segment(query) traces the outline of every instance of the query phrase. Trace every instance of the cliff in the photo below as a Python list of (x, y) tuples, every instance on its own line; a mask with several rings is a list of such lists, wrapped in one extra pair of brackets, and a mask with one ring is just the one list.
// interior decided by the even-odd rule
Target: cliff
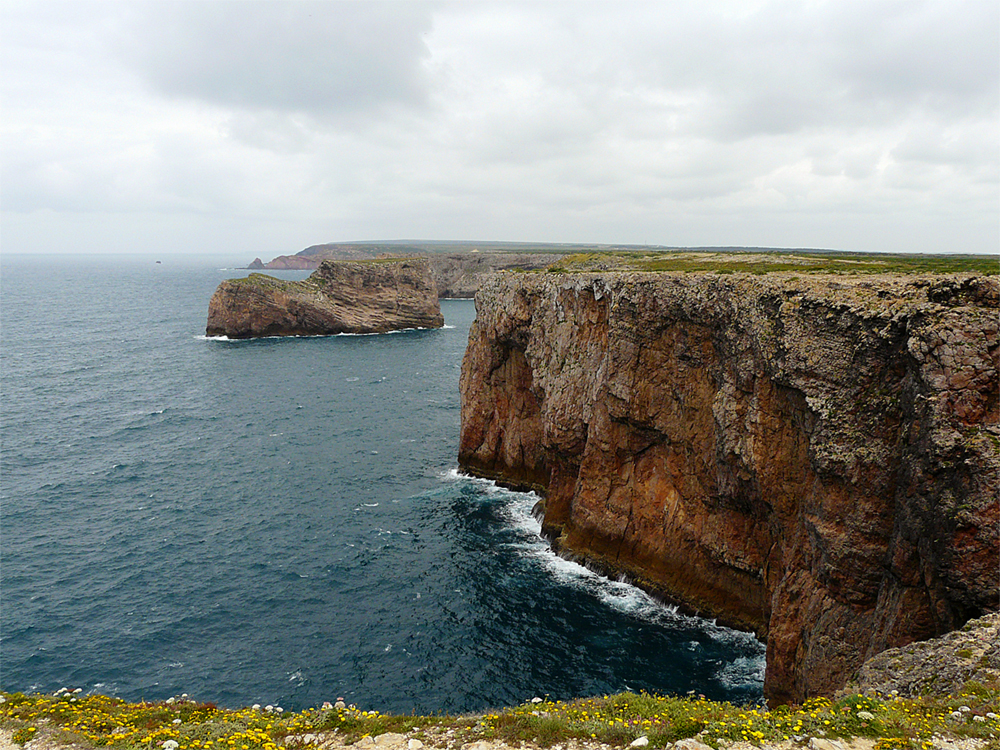
[(499, 274), (481, 287), (461, 377), (462, 417), (459, 460), (464, 470), (543, 494), (543, 530), (559, 549), (611, 574), (625, 574), (649, 591), (740, 628), (753, 630), (767, 642), (766, 696), (773, 702), (797, 701), (840, 688), (866, 659), (886, 649), (947, 632), (998, 606), (998, 470), (1000, 466), (997, 311), (1000, 287), (995, 277), (923, 276), (829, 276), (609, 273), (605, 274)]
[[(313, 270), (318, 268), (323, 259), (317, 257), (294, 255), (282, 255), (275, 258), (260, 267), (269, 270)], [(339, 260), (348, 258), (335, 258)]]
[(409, 328), (441, 327), (443, 323), (436, 287), (425, 260), (403, 259), (394, 261), (350, 262), (324, 261), (308, 279), (296, 282), (279, 280), (262, 274), (251, 274), (245, 278), (221, 282), (209, 303), (206, 335), (234, 338), (300, 335), (326, 335), (342, 333), (379, 333)]
[(472, 298), (483, 282), (496, 271), (518, 271), (542, 269), (562, 259), (563, 255), (552, 253), (500, 252), (471, 252), (429, 255), (428, 260), (442, 298)]
[[(503, 252), (476, 252), (420, 254), (428, 261), (440, 298), (472, 298), (485, 278), (491, 273), (504, 270), (536, 270), (544, 268), (562, 259), (564, 255), (555, 253)], [(306, 270), (317, 268), (324, 259), (352, 259), (370, 257), (390, 258), (399, 251), (380, 245), (365, 247), (351, 247), (340, 245), (323, 245), (308, 248), (297, 255), (278, 256), (264, 265), (257, 258), (248, 268), (278, 270)]]

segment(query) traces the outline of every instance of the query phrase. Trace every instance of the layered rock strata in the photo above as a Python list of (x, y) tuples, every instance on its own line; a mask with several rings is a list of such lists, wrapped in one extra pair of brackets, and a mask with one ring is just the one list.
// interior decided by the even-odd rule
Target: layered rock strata
[[(562, 254), (552, 253), (503, 252), (463, 252), (459, 253), (430, 253), (425, 256), (429, 265), (441, 298), (472, 298), (485, 278), (495, 272), (505, 270), (536, 270), (544, 268), (564, 258)], [(308, 247), (303, 254), (280, 256), (263, 265), (257, 258), (247, 267), (253, 269), (286, 270), (306, 270), (317, 268), (324, 258), (320, 255), (310, 254), (310, 251), (323, 252), (349, 257), (348, 253), (358, 256), (365, 252), (364, 248), (349, 248), (334, 246), (320, 246), (320, 250)], [(380, 257), (392, 257), (379, 245)]]
[(428, 259), (442, 298), (473, 298), (476, 292), (484, 281), (497, 271), (525, 271), (542, 269), (566, 257), (553, 253), (497, 252), (467, 252), (469, 253), (429, 254)]
[(739, 628), (752, 630), (767, 642), (766, 696), (773, 702), (797, 701), (839, 689), (866, 659), (890, 647), (942, 634), (998, 606), (998, 472), (1000, 461), (998, 414), (998, 282), (995, 277), (885, 276), (880, 277), (611, 273), (600, 275), (498, 274), (481, 287), (462, 371), (460, 464), (469, 472), (543, 494), (543, 530), (557, 549), (612, 574), (626, 574), (645, 589)]
[(342, 333), (381, 333), (400, 329), (441, 327), (443, 323), (436, 287), (426, 260), (402, 259), (389, 261), (350, 262), (324, 261), (310, 277), (303, 281), (286, 281), (256, 273), (244, 278), (221, 282), (209, 303), (206, 335), (240, 339), (270, 336), (327, 335)]

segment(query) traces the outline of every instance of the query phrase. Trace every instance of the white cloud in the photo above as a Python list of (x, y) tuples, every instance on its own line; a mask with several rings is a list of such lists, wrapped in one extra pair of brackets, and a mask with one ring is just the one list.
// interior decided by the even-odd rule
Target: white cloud
[[(224, 227), (236, 227), (234, 244), (248, 244), (247, 255), (277, 255), (322, 241), (403, 237), (657, 243), (687, 245), (782, 245), (933, 252), (954, 246), (995, 253), (998, 240), (998, 14), (995, 2), (879, 1), (875, 2), (637, 3), (200, 2), (24, 4), (3, 5), (2, 202), (6, 248), (35, 251), (50, 245), (61, 224), (80, 243), (81, 215), (131, 216), (138, 232), (145, 221), (168, 245), (171, 226), (189, 249), (201, 228), (214, 247)], [(95, 229), (86, 246), (115, 242)]]
[(171, 96), (196, 99), (219, 105), (254, 109), (330, 113), (376, 113), (381, 106), (391, 104), (418, 106), (426, 99), (426, 84), (422, 72), (422, 60), (430, 54), (421, 38), (431, 27), (429, 10), (417, 2), (268, 2), (232, 0), (225, 2), (190, 2), (146, 3), (132, 6), (127, 31), (118, 45), (126, 59), (132, 62), (155, 90)]

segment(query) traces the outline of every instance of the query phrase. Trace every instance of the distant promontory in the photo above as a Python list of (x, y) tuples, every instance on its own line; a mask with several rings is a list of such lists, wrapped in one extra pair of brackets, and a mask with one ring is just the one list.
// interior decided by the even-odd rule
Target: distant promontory
[(438, 300), (438, 291), (426, 259), (393, 258), (358, 262), (324, 260), (309, 278), (301, 281), (284, 281), (256, 272), (245, 278), (227, 280), (220, 284), (210, 301), (206, 331), (206, 336), (239, 339), (272, 336), (332, 335), (342, 333), (382, 333), (401, 329), (441, 327), (444, 323)]
[(293, 255), (280, 255), (265, 264), (257, 257), (247, 268), (253, 270), (309, 270), (317, 268), (322, 261), (327, 259), (342, 260), (384, 259), (402, 256), (426, 258), (441, 298), (472, 298), (487, 276), (497, 271), (512, 270), (522, 271), (543, 269), (563, 258), (567, 250), (580, 249), (573, 246), (547, 245), (524, 245), (516, 243), (403, 243), (386, 242), (382, 243), (330, 243), (311, 246)]

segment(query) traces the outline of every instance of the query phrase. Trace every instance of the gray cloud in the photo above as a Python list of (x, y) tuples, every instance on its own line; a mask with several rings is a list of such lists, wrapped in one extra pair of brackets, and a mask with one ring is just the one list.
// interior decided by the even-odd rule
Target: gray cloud
[(354, 112), (391, 104), (418, 106), (425, 102), (428, 88), (421, 65), (429, 52), (422, 38), (432, 24), (428, 6), (415, 2), (270, 2), (235, 0), (227, 2), (175, 2), (133, 6), (127, 30), (121, 41), (121, 51), (155, 89), (171, 96), (189, 97), (211, 103), (256, 109), (316, 112)]
[(954, 246), (995, 252), (998, 239), (998, 11), (995, 3), (927, 0), (871, 2), (512, 3), (168, 2), (24, 3), (1, 6), (4, 115), (0, 147), (5, 246), (38, 247), (65, 223), (67, 236), (97, 225), (82, 214), (155, 217), (156, 236), (168, 245), (171, 225), (189, 247), (202, 226), (215, 247), (223, 227), (234, 230), (233, 244), (265, 257), (323, 241), (395, 237), (807, 246), (930, 251)]

